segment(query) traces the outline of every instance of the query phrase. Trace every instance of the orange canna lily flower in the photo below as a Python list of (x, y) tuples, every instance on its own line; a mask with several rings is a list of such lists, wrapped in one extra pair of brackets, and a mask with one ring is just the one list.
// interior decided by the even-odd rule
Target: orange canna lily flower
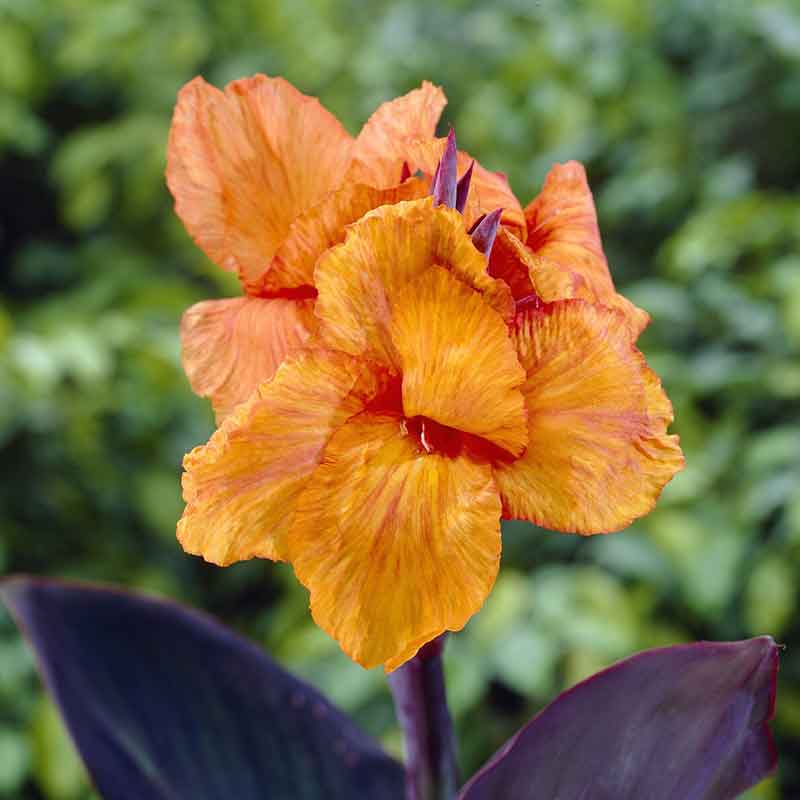
[(517, 299), (534, 295), (547, 302), (566, 299), (578, 298), (617, 309), (625, 315), (634, 334), (638, 335), (649, 322), (649, 315), (616, 292), (602, 247), (594, 202), (583, 165), (571, 160), (565, 164), (555, 164), (546, 177), (542, 191), (525, 209), (526, 230), (521, 235), (507, 228), (499, 232), (497, 245), (493, 249), (489, 273), (506, 281)]
[(183, 549), (220, 565), (254, 557), (288, 561), (309, 592), (313, 617), (358, 664), (394, 670), (442, 632), (458, 630), (479, 610), (495, 581), (501, 553), (500, 517), (526, 519), (555, 530), (591, 534), (621, 529), (653, 507), (663, 487), (684, 464), (677, 437), (667, 433), (673, 410), (657, 379), (634, 344), (635, 336), (623, 311), (581, 299), (516, 301), (509, 286), (486, 269), (500, 214), (491, 214), (470, 236), (458, 208), (467, 209), (466, 180), (456, 183), (455, 145), (445, 149), (430, 197), (378, 206), (349, 227), (344, 242), (329, 249), (315, 263), (317, 333), (309, 346), (290, 355), (274, 374), (225, 420), (209, 441), (186, 456), (183, 489), (187, 507), (177, 529)]
[[(181, 328), (184, 368), (195, 393), (211, 399), (219, 422), (274, 373), (287, 354), (307, 343), (314, 331), (314, 265), (321, 254), (344, 239), (346, 226), (378, 206), (424, 197), (445, 142), (433, 136), (446, 100), (442, 90), (425, 81), (419, 88), (378, 108), (355, 139), (316, 99), (305, 96), (282, 78), (258, 76), (232, 82), (222, 92), (197, 77), (181, 89), (173, 118), (168, 147), (167, 181), (175, 200), (176, 212), (195, 241), (216, 264), (239, 275), (244, 297), (197, 303), (185, 313)], [(525, 216), (504, 178), (475, 164), (467, 223), (498, 207), (504, 208), (504, 221), (519, 233), (525, 229)], [(458, 154), (461, 163), (470, 160), (466, 154)]]

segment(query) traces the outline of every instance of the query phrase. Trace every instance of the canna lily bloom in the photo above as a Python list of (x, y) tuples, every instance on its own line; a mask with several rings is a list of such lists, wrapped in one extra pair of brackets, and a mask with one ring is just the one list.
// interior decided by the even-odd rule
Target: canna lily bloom
[(497, 245), (493, 249), (489, 273), (505, 280), (518, 300), (534, 295), (548, 302), (565, 299), (578, 298), (617, 309), (624, 314), (633, 333), (637, 336), (649, 322), (649, 315), (616, 292), (603, 251), (594, 202), (583, 165), (571, 160), (565, 164), (555, 164), (547, 175), (542, 191), (525, 209), (526, 229), (522, 234), (505, 228), (499, 232)]
[(348, 228), (345, 241), (321, 255), (315, 269), (317, 335), (308, 347), (289, 356), (275, 374), (229, 415), (207, 443), (186, 455), (183, 487), (187, 507), (177, 529), (183, 549), (221, 566), (254, 557), (288, 561), (309, 592), (313, 617), (358, 664), (394, 670), (442, 632), (459, 630), (479, 610), (495, 581), (501, 553), (500, 517), (526, 519), (553, 530), (592, 534), (621, 529), (653, 507), (662, 488), (684, 464), (677, 437), (666, 433), (672, 416), (671, 404), (634, 343), (635, 336), (623, 311), (578, 298), (547, 302), (534, 296), (517, 303), (507, 283), (489, 274), (486, 263), (500, 216), (493, 213), (469, 236), (458, 208), (465, 208), (467, 178), (456, 184), (455, 149), (446, 150), (430, 197), (382, 205)]
[[(180, 90), (168, 144), (167, 182), (175, 200), (176, 211), (193, 239), (220, 268), (237, 273), (243, 290), (243, 297), (197, 303), (185, 313), (181, 328), (184, 368), (196, 394), (211, 398), (219, 423), (273, 373), (288, 353), (304, 345), (316, 329), (314, 267), (321, 253), (344, 239), (346, 226), (378, 206), (424, 197), (446, 141), (433, 135), (446, 100), (442, 90), (425, 81), (420, 88), (379, 107), (354, 139), (316, 99), (305, 96), (282, 79), (260, 75), (230, 83), (222, 92), (197, 77)], [(525, 217), (505, 178), (474, 164), (470, 202), (464, 213), (469, 225), (486, 212), (503, 207), (503, 222), (520, 235), (525, 229)], [(457, 154), (462, 166), (471, 160), (466, 153)]]

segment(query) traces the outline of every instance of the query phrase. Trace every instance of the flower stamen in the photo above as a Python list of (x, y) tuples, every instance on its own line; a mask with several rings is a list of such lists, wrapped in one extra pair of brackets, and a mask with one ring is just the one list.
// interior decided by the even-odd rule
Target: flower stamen
[(402, 425), (405, 433), (415, 439), (427, 453), (441, 455), (453, 458), (461, 454), (464, 444), (464, 434), (458, 430), (442, 424), (428, 417), (421, 415), (404, 419)]

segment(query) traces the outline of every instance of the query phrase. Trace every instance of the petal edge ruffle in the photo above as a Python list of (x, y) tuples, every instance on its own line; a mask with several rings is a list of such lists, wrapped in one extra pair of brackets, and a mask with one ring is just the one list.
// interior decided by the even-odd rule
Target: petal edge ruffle
[(404, 434), (398, 419), (364, 414), (350, 420), (330, 441), (324, 458), (301, 497), (288, 539), (289, 556), (298, 578), (310, 591), (312, 613), (317, 624), (329, 633), (349, 656), (366, 668), (382, 664), (390, 672), (415, 654), (420, 647), (446, 630), (458, 630), (480, 609), (494, 582), (500, 559), (499, 499), (489, 465), (479, 465), (464, 457), (453, 459), (421, 452), (412, 438)]
[(285, 536), (290, 526), (295, 503), (320, 460), (329, 438), (348, 418), (360, 412), (383, 386), (381, 375), (343, 354), (320, 349), (301, 352), (284, 363), (271, 381), (263, 384), (221, 424), (207, 444), (195, 448), (184, 459), (183, 492), (187, 505), (176, 532), (185, 551), (222, 566), (253, 557), (286, 560)]
[(528, 411), (529, 442), (525, 454), (514, 462), (495, 466), (495, 476), (503, 499), (504, 516), (528, 520), (552, 530), (590, 534), (620, 530), (652, 509), (663, 487), (684, 464), (678, 438), (665, 432), (672, 417), (671, 406), (657, 379), (631, 341), (627, 320), (622, 313), (578, 300), (564, 301), (521, 312), (512, 331), (527, 379), (522, 388)]
[(167, 183), (175, 199), (176, 212), (195, 241), (215, 263), (227, 270), (238, 272), (244, 283), (255, 281), (265, 271), (294, 219), (340, 184), (349, 163), (353, 141), (335, 117), (315, 99), (302, 94), (284, 79), (258, 75), (227, 84), (224, 93), (197, 77), (181, 89), (173, 117), (168, 144)]
[(379, 207), (349, 228), (345, 242), (327, 251), (317, 264), (315, 279), (319, 294), (315, 310), (320, 322), (322, 334), (330, 345), (345, 352), (371, 359), (397, 369), (400, 362), (390, 333), (393, 305), (404, 286), (435, 265), (447, 268), (460, 280), (482, 295), (487, 303), (507, 320), (513, 315), (513, 300), (506, 284), (487, 275), (485, 257), (476, 249), (465, 230), (462, 216), (454, 210), (442, 206), (433, 207), (431, 197)]
[(570, 161), (563, 164), (555, 164), (547, 175), (541, 192), (525, 209), (527, 232), (526, 244), (537, 258), (537, 269), (531, 271), (531, 278), (538, 294), (544, 301), (551, 302), (574, 297), (616, 308), (626, 315), (634, 338), (649, 324), (649, 315), (616, 292), (603, 250), (595, 206), (584, 167), (578, 162)]

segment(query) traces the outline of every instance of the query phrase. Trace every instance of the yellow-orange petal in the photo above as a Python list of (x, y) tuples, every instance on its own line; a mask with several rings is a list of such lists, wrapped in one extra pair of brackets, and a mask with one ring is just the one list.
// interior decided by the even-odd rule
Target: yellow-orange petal
[(317, 624), (337, 640), (346, 654), (365, 667), (383, 664), (389, 672), (413, 656), (420, 647), (446, 630), (459, 630), (481, 606), (492, 587), (498, 568), (501, 545), (499, 525), (500, 503), (489, 465), (474, 463), (466, 457), (452, 458), (421, 452), (415, 440), (404, 434), (397, 418), (362, 415), (349, 421), (331, 438), (323, 460), (300, 499), (288, 538), (289, 557), (299, 580), (310, 590), (312, 613)]
[(529, 445), (524, 455), (514, 462), (495, 466), (495, 477), (502, 496), (505, 516), (529, 520), (553, 530), (590, 534), (620, 530), (652, 509), (664, 485), (684, 466), (678, 438), (665, 432), (671, 418), (671, 408), (658, 380), (632, 342), (627, 321), (620, 312), (579, 300), (556, 302), (541, 309), (521, 311), (512, 332), (527, 379), (522, 389), (528, 409)]
[(261, 75), (228, 83), (223, 93), (197, 77), (181, 89), (172, 122), (168, 147), (167, 181), (175, 200), (176, 211), (192, 237), (214, 262), (226, 270), (239, 272), (244, 282), (255, 281), (264, 273), (293, 220), (340, 184), (351, 156), (352, 139), (337, 120), (315, 99), (304, 95), (282, 79)]
[(405, 286), (396, 299), (390, 333), (401, 361), (403, 412), (407, 417), (426, 416), (444, 425), (482, 437), (518, 456), (526, 447), (528, 438), (524, 400), (519, 388), (525, 379), (525, 373), (520, 364), (506, 324), (502, 317), (482, 300), (481, 296), (442, 267), (433, 267)]
[(329, 195), (320, 203), (302, 214), (292, 223), (287, 237), (278, 249), (272, 263), (272, 267), (251, 290), (255, 294), (288, 285), (297, 286), (314, 285), (314, 267), (319, 257), (331, 247), (344, 241), (347, 226), (357, 221), (368, 212), (377, 207), (402, 201), (423, 198), (429, 194), (428, 184), (425, 180), (412, 178), (399, 185), (384, 189), (378, 189), (362, 184), (348, 183)]
[(185, 312), (181, 324), (182, 358), (185, 371), (193, 390), (198, 396), (211, 398), (218, 425), (239, 403), (246, 400), (261, 383), (270, 379), (288, 354), (305, 344), (316, 326), (312, 300), (270, 299), (243, 297), (196, 303)]
[(393, 100), (383, 103), (364, 125), (355, 142), (353, 161), (348, 172), (348, 179), (386, 189), (399, 183), (404, 161), (409, 160), (404, 145), (410, 139), (426, 139), (434, 137), (437, 123), (447, 102), (443, 89), (424, 80), (421, 87)]
[[(524, 237), (526, 228), (525, 215), (504, 174), (489, 171), (475, 161), (467, 202), (463, 214), (468, 229), (482, 215), (500, 208), (504, 209), (501, 219), (501, 224), (509, 228), (516, 234)], [(408, 141), (404, 147), (405, 155), (412, 172), (419, 170), (430, 178), (434, 173), (443, 153), (447, 141), (446, 137), (436, 139), (428, 138)], [(465, 151), (459, 150), (457, 156), (457, 170), (460, 177), (468, 168), (474, 159)]]
[(434, 208), (431, 197), (420, 200), (403, 202), (378, 208), (350, 227), (344, 243), (327, 251), (319, 260), (315, 272), (315, 283), (319, 292), (315, 311), (321, 323), (321, 333), (331, 346), (354, 355), (364, 356), (396, 368), (400, 363), (389, 333), (396, 298), (404, 286), (435, 265), (447, 268), (460, 280), (482, 294), (487, 303), (508, 320), (512, 314), (513, 300), (507, 286), (487, 275), (485, 258), (474, 246), (465, 231), (462, 217), (455, 210), (441, 206)]
[(634, 333), (638, 334), (649, 323), (649, 316), (616, 292), (602, 247), (595, 206), (584, 168), (579, 162), (572, 161), (554, 165), (546, 177), (542, 191), (525, 209), (527, 232), (526, 244), (539, 259), (540, 277), (532, 276), (533, 282), (542, 298), (547, 301), (566, 299), (564, 294), (555, 294), (554, 286), (562, 287), (568, 282), (563, 272), (572, 273), (572, 297), (579, 297), (618, 309), (626, 315)]
[(319, 461), (331, 434), (353, 415), (360, 412), (378, 389), (378, 378), (362, 364), (341, 353), (317, 350), (302, 352), (284, 362), (272, 380), (261, 385), (246, 402), (236, 407), (205, 445), (195, 448), (184, 458), (183, 493), (187, 505), (176, 532), (185, 551), (222, 566), (241, 560), (257, 557), (285, 560), (285, 535), (289, 528), (296, 500)]

